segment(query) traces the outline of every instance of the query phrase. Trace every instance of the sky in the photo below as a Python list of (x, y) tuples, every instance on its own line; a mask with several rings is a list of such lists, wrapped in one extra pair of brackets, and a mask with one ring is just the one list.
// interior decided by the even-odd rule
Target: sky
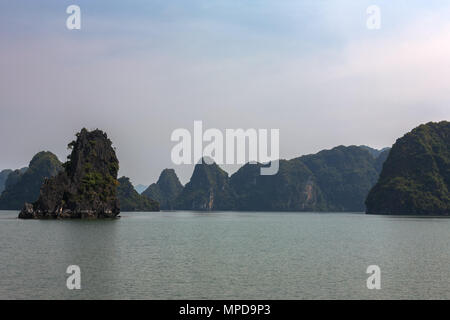
[[(377, 148), (390, 146), (400, 137), (421, 123), (450, 119), (450, 5), (449, 1), (383, 0), (360, 1), (290, 0), (140, 0), (116, 1), (74, 0), (35, 1), (1, 0), (0, 6), (0, 169), (25, 167), (34, 154), (42, 150), (53, 151), (63, 162), (68, 154), (67, 145), (81, 128), (105, 130), (113, 142), (120, 162), (120, 175), (129, 176), (134, 184), (152, 184), (164, 168), (174, 168), (184, 184), (189, 180), (194, 166), (172, 164), (171, 151), (175, 144), (169, 138), (176, 128), (193, 129), (194, 120), (202, 120), (204, 128), (231, 129), (280, 129), (280, 158), (288, 159), (341, 145), (367, 145)], [(66, 29), (66, 8), (73, 3), (81, 7), (81, 30)], [(381, 11), (381, 29), (367, 29), (367, 7), (377, 5)], [(237, 168), (223, 167), (231, 173)]]

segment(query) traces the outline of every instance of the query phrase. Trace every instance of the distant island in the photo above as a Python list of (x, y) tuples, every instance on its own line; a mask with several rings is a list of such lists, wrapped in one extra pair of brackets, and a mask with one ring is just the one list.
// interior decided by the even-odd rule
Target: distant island
[(4, 185), (4, 189), (0, 197), (0, 210), (18, 210), (23, 207), (25, 202), (33, 202), (37, 200), (39, 196), (41, 186), (46, 178), (56, 176), (58, 172), (63, 171), (62, 164), (54, 154), (48, 151), (42, 151), (35, 155), (30, 162), (28, 167), (18, 170), (11, 171), (7, 177)]
[(284, 211), (339, 212), (364, 212), (371, 214), (429, 215), (450, 215), (450, 122), (444, 121), (437, 123), (431, 122), (417, 127), (395, 142), (392, 148), (374, 149), (367, 146), (341, 146), (288, 160), (280, 160), (279, 172), (272, 176), (259, 175), (262, 164), (246, 164), (230, 176), (215, 163), (201, 161), (196, 166), (189, 182), (183, 187), (173, 169), (163, 169), (157, 182), (150, 185), (139, 195), (128, 177), (117, 178), (119, 163), (112, 145), (106, 134), (98, 129), (90, 132), (83, 128), (77, 135), (77, 139), (69, 144), (72, 151), (66, 163), (62, 164), (53, 153), (46, 151), (35, 154), (28, 167), (17, 170), (4, 170), (0, 172), (0, 210), (21, 210), (19, 218), (109, 218), (117, 216), (122, 211), (193, 210)]
[[(350, 146), (348, 147), (340, 146), (329, 150), (325, 150), (313, 155), (304, 156), (290, 160), (280, 160), (279, 172), (272, 176), (264, 176), (260, 175), (261, 164), (246, 164), (230, 177), (216, 164), (207, 164), (203, 161), (196, 165), (191, 179), (181, 191), (177, 197), (174, 193), (169, 198), (174, 199), (164, 206), (179, 210), (228, 210), (251, 211), (325, 211), (340, 212), (349, 211), (360, 212), (365, 210), (364, 202), (369, 191), (377, 181), (381, 168), (380, 162), (385, 160), (390, 150), (378, 151), (367, 147)], [(155, 196), (156, 192), (150, 193), (143, 193)], [(174, 176), (171, 180), (178, 181)]]
[(182, 191), (183, 187), (176, 174), (174, 169), (164, 169), (161, 173), (159, 178), (157, 182), (149, 186), (142, 194), (142, 195), (155, 200), (159, 202), (161, 209), (166, 210), (173, 210), (174, 208), (175, 201)]
[(144, 211), (148, 212), (160, 210), (160, 204), (156, 201), (149, 197), (147, 197), (138, 193), (133, 186), (128, 177), (120, 177), (118, 181), (117, 195), (119, 200), (120, 206), (121, 211)]

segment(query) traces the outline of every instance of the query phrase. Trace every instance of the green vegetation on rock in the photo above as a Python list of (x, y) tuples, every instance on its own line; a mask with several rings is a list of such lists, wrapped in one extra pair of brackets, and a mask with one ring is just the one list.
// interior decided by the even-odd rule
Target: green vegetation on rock
[(450, 215), (450, 122), (443, 121), (438, 123), (431, 122), (419, 126), (396, 141), (384, 163), (380, 178), (369, 194), (366, 201), (367, 213), (372, 214), (425, 215)]
[(278, 211), (364, 211), (364, 202), (368, 192), (377, 181), (380, 171), (380, 163), (389, 151), (382, 151), (364, 147), (351, 146), (347, 147), (341, 146), (329, 150), (325, 150), (316, 154), (304, 156), (290, 160), (279, 160), (279, 172), (274, 175), (260, 175), (261, 164), (246, 164), (230, 177), (215, 164), (209, 165), (203, 163), (196, 165), (194, 172), (191, 179), (175, 202), (177, 209), (206, 210)]
[(175, 201), (175, 209), (186, 210), (232, 210), (235, 206), (235, 197), (234, 192), (230, 186), (228, 174), (224, 171), (215, 163), (208, 164), (203, 160), (195, 166), (193, 174), (191, 178)]
[(381, 173), (383, 166), (383, 165), (387, 158), (390, 152), (390, 149), (392, 148), (385, 148), (384, 151), (381, 152), (376, 159), (375, 166), (376, 169), (379, 174)]
[(367, 149), (355, 146), (343, 147), (345, 146), (339, 146), (329, 150), (323, 150), (316, 154), (303, 156), (298, 159), (303, 163), (311, 170), (326, 201), (325, 211), (365, 211), (364, 201), (369, 191), (376, 182), (378, 178), (379, 173), (376, 167), (376, 160), (373, 153), (368, 152)]
[[(157, 182), (151, 185), (140, 196), (126, 177), (117, 180), (119, 165), (111, 142), (104, 133), (99, 130), (89, 132), (84, 128), (68, 146), (72, 150), (67, 162), (63, 165), (64, 171), (54, 178), (47, 181), (42, 185), (40, 198), (32, 205), (27, 205), (20, 217), (48, 217), (75, 218), (82, 217), (115, 217), (119, 212), (119, 198), (123, 211), (158, 211), (157, 202), (163, 210), (179, 209), (184, 210), (236, 210), (259, 211), (363, 211), (366, 195), (378, 179), (384, 161), (390, 153), (389, 148), (378, 150), (365, 146), (342, 146), (289, 160), (279, 160), (279, 173), (269, 176), (260, 175), (261, 164), (246, 164), (230, 177), (216, 163), (208, 164), (203, 161), (196, 165), (189, 183), (183, 188), (174, 170), (168, 169), (163, 170)], [(9, 172), (5, 185), (8, 190), (8, 185), (17, 185), (25, 175), (22, 171)], [(25, 202), (33, 201), (38, 197), (41, 181), (33, 187), (37, 190), (34, 198), (21, 199), (15, 203), (17, 209)]]
[(363, 149), (369, 152), (374, 158), (378, 158), (383, 152), (391, 150), (389, 149), (391, 148), (387, 147), (380, 149), (375, 149), (365, 145), (360, 145), (359, 148)]
[(122, 177), (118, 179), (119, 184), (117, 188), (117, 194), (119, 199), (121, 211), (159, 211), (159, 203), (145, 196), (141, 195), (135, 190), (128, 177)]
[(80, 133), (76, 134), (77, 139), (67, 146), (72, 150), (67, 162), (63, 164), (64, 170), (55, 177), (46, 180), (42, 186), (39, 199), (31, 205), (27, 203), (19, 214), (19, 218), (113, 218), (120, 212), (117, 196), (117, 188), (119, 184), (117, 178), (119, 163), (112, 145), (106, 134), (99, 130), (89, 131), (82, 129)]
[(42, 151), (35, 155), (30, 162), (29, 167), (14, 171), (9, 174), (5, 184), (5, 189), (0, 197), (0, 209), (5, 210), (20, 210), (25, 202), (32, 202), (37, 200), (39, 196), (40, 188), (45, 179), (52, 177), (62, 170), (61, 162), (58, 159), (53, 153), (46, 151)]
[(183, 189), (183, 187), (178, 178), (174, 170), (175, 169), (164, 169), (161, 173), (157, 183), (154, 183), (147, 188), (142, 194), (142, 195), (154, 200), (158, 201), (162, 210), (174, 210), (174, 201), (179, 195)]
[(229, 179), (236, 196), (236, 204), (235, 208), (239, 210), (262, 211), (312, 211), (325, 209), (325, 200), (322, 193), (318, 187), (314, 176), (310, 170), (298, 159), (291, 160), (279, 160), (279, 172), (274, 175), (260, 175), (260, 169), (263, 164), (247, 164), (242, 167)]
[(22, 176), (26, 171), (28, 168), (29, 167), (25, 167), (21, 169), (17, 169), (13, 171), (8, 175), (6, 180), (5, 183), (4, 188), (10, 187), (14, 185), (19, 181)]

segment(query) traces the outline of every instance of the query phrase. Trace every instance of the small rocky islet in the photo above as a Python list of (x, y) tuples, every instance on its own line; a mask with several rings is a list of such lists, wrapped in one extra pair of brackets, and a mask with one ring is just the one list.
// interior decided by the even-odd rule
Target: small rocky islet
[(87, 218), (115, 218), (120, 212), (120, 207), (117, 195), (119, 163), (111, 142), (105, 133), (100, 130), (89, 131), (83, 128), (76, 136), (76, 140), (71, 142), (68, 146), (72, 150), (67, 162), (62, 165), (64, 169), (55, 176), (45, 180), (41, 188), (38, 200), (33, 203), (26, 203), (19, 214), (19, 218), (26, 219)]

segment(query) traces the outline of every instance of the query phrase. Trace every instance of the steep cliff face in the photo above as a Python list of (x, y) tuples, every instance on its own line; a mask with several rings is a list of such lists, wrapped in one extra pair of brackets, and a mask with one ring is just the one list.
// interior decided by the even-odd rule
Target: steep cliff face
[(384, 164), (379, 180), (370, 192), (366, 201), (367, 213), (372, 214), (424, 215), (450, 215), (450, 122), (443, 121), (438, 123), (431, 122), (420, 126), (396, 141), (389, 154)]
[(119, 185), (117, 189), (119, 202), (121, 211), (137, 211), (144, 212), (159, 211), (159, 203), (149, 198), (139, 194), (134, 188), (128, 177), (122, 177), (118, 179)]
[(41, 188), (39, 199), (33, 204), (26, 204), (19, 215), (19, 218), (113, 218), (120, 212), (117, 196), (117, 176), (119, 165), (112, 143), (101, 130), (88, 131), (84, 129), (76, 135), (77, 139), (68, 144), (72, 151), (68, 161), (63, 165), (64, 170), (55, 177), (46, 180)]
[(261, 165), (247, 164), (231, 176), (231, 184), (237, 196), (236, 209), (240, 210), (301, 211), (365, 211), (364, 202), (367, 194), (372, 186), (376, 183), (379, 173), (377, 166), (377, 160), (381, 163), (384, 152), (367, 147), (348, 146), (350, 147), (339, 146), (330, 150), (324, 150), (316, 154), (308, 155), (290, 160), (281, 160), (279, 172), (272, 176), (259, 176), (259, 169)]
[(151, 199), (158, 201), (162, 210), (174, 210), (174, 203), (175, 199), (179, 196), (183, 189), (183, 187), (173, 169), (164, 169), (161, 173), (159, 178), (157, 182), (149, 186), (142, 194), (143, 195)]
[(230, 177), (230, 183), (236, 195), (236, 209), (242, 210), (263, 211), (318, 211), (325, 209), (325, 202), (320, 189), (317, 185), (315, 178), (310, 170), (298, 159), (288, 161), (284, 160), (280, 160), (278, 173), (275, 175), (260, 175), (260, 170), (261, 164), (246, 164)]
[(229, 210), (235, 208), (235, 195), (229, 184), (228, 174), (224, 171), (216, 164), (207, 164), (203, 161), (196, 165), (192, 176), (189, 182), (175, 201), (175, 209), (186, 210)]
[(5, 184), (5, 189), (0, 197), (0, 209), (5, 210), (20, 210), (25, 202), (32, 202), (37, 200), (39, 196), (39, 190), (45, 178), (53, 177), (62, 170), (61, 162), (58, 159), (53, 153), (46, 151), (42, 151), (35, 155), (30, 162), (29, 167), (14, 171), (9, 174)]
[(383, 166), (384, 163), (388, 157), (391, 148), (385, 148), (378, 156), (375, 161), (375, 167), (379, 175), (381, 173)]
[(317, 183), (323, 194), (326, 200), (326, 211), (359, 211), (363, 212), (365, 209), (364, 201), (369, 191), (378, 179), (379, 173), (376, 167), (376, 160), (374, 156), (380, 156), (373, 151), (368, 153), (367, 147), (363, 148), (355, 146), (339, 146), (329, 150), (324, 150), (316, 154), (303, 156), (298, 159), (306, 165), (316, 178)]

